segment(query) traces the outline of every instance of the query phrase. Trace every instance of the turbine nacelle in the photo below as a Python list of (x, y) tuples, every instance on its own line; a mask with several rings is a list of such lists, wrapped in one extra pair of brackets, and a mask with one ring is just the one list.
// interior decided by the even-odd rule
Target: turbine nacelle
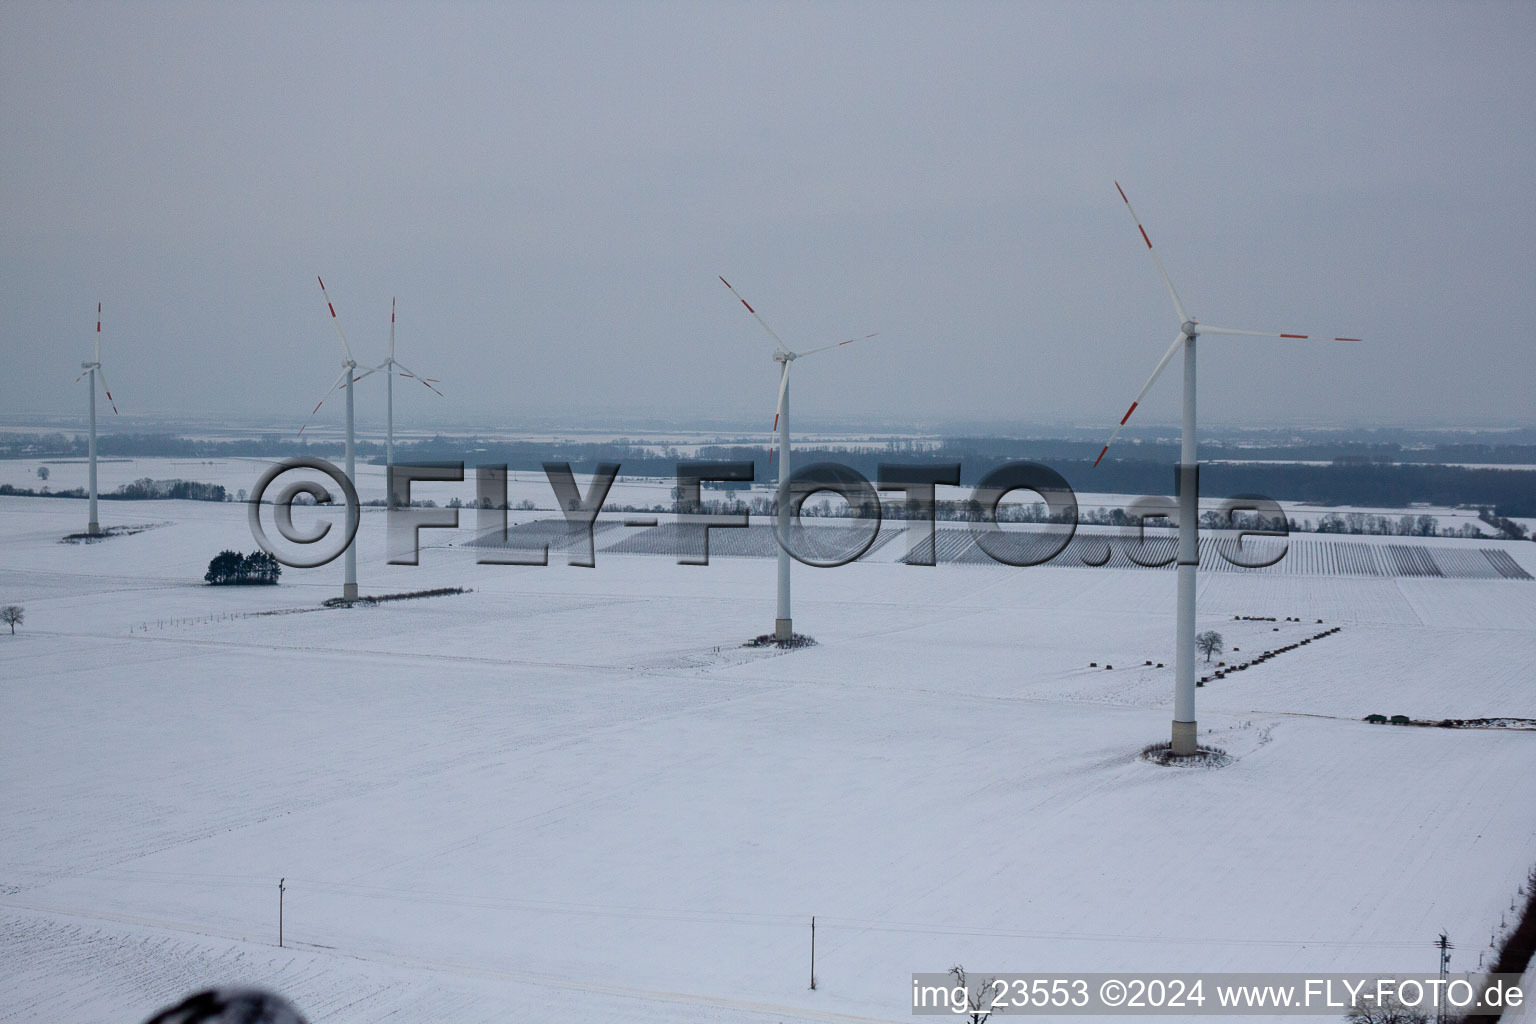
[(1198, 329), (1199, 325), (1197, 320), (1193, 319), (1188, 319), (1181, 326), (1181, 330), (1184, 335), (1193, 338), (1197, 336), (1199, 332)]

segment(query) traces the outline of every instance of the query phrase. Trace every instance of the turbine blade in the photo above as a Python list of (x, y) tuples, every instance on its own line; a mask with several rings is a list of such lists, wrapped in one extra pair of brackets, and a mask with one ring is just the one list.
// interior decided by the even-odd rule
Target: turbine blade
[(103, 390), (115, 415), (119, 413), (115, 406), (115, 402), (111, 394), (110, 388), (106, 380), (103, 369), (99, 365), (96, 369), (97, 374), (101, 382)]
[(309, 417), (298, 433), (299, 438), (310, 424), (320, 408), (330, 395), (340, 388), (347, 379), (351, 368), (343, 368), (341, 373), (327, 390), (312, 411)]
[(1168, 364), (1186, 337), (1181, 330), (1173, 343), (1159, 362), (1144, 386), (1123, 417), (1119, 424), (1112, 433), (1094, 463), (1094, 468), (1098, 465), (1141, 401), (1150, 389), (1155, 381)]
[(776, 405), (776, 410), (770, 437), (770, 447), (767, 465), (771, 467), (776, 447), (775, 442), (787, 392), (789, 370), (792, 360), (784, 360), (782, 364), (780, 388)]
[(395, 300), (392, 296), (391, 318), (391, 322), (389, 344), (389, 361), (393, 362), (395, 353), (395, 323), (396, 319), (395, 304)]
[(792, 361), (786, 359), (782, 364), (781, 383), (776, 404), (776, 412), (773, 429), (776, 433), (778, 429), (780, 418), (783, 412), (789, 379), (789, 374)]
[(1165, 269), (1154, 249), (1152, 243), (1123, 190), (1116, 180), (1115, 185), (1128, 210), (1133, 218), (1162, 277), (1172, 300), (1173, 305), (1181, 324), (1188, 322), (1188, 317)]
[(799, 353), (796, 354), (798, 358), (825, 351), (838, 347), (877, 336), (879, 332), (876, 332), (862, 337), (845, 340), (840, 342)]
[(101, 326), (101, 313), (102, 307), (100, 302), (98, 302), (98, 319), (96, 327), (95, 349), (94, 362), (99, 364), (100, 360)]
[(402, 371), (401, 376), (415, 379), (421, 382), (432, 391), (442, 396), (442, 393), (427, 379), (419, 376), (408, 370), (404, 365), (392, 360), (397, 367)]
[(344, 349), (345, 356), (348, 361), (354, 360), (349, 345), (342, 330), (332, 302), (329, 298), (322, 279), (316, 276), (331, 314), (333, 322)]
[(1341, 337), (1326, 338), (1322, 337), (1314, 338), (1307, 334), (1245, 330), (1206, 326), (1202, 324), (1198, 328), (1198, 333), (1203, 334), (1238, 336), (1269, 337), (1299, 340), (1330, 340), (1344, 342), (1360, 342), (1361, 338)]
[(736, 290), (721, 275), (720, 280), (732, 293), (775, 341), (778, 351), (783, 352), (790, 351), (778, 336)]

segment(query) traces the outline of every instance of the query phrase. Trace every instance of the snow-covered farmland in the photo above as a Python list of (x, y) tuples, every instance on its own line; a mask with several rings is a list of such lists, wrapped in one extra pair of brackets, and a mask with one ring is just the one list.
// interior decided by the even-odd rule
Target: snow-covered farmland
[[(1202, 576), (1200, 626), (1225, 633), (1231, 658), (1276, 648), (1340, 624), (1342, 631), (1198, 690), (1203, 738), (1236, 758), (1222, 770), (1153, 767), (1136, 752), (1167, 735), (1171, 698), (1173, 572), (1165, 570), (900, 563), (900, 536), (869, 560), (830, 570), (796, 569), (796, 626), (820, 644), (788, 653), (739, 647), (773, 625), (773, 563), (761, 558), (716, 558), (708, 568), (599, 549), (595, 569), (478, 565), (468, 529), (424, 534), (420, 567), (386, 566), (382, 513), (364, 515), (358, 568), (364, 594), (464, 585), (471, 594), (345, 610), (318, 610), (340, 587), (340, 565), (287, 573), (278, 588), (205, 588), (200, 578), (211, 554), (253, 547), (242, 504), (103, 503), (102, 524), (155, 523), (155, 529), (86, 546), (58, 543), (85, 521), (79, 500), (0, 498), (0, 602), (26, 605), (24, 626), (0, 639), (5, 715), (0, 721), (0, 953), (3, 1020), (137, 1021), (192, 988), (214, 981), (256, 982), (284, 992), (316, 1021), (775, 1020), (907, 1019), (911, 971), (974, 970), (1434, 970), (1433, 936), (1444, 926), (1458, 946), (1453, 968), (1473, 968), (1536, 855), (1536, 732), (1369, 726), (1363, 715), (1536, 718), (1536, 581), (1334, 574), (1213, 572)], [(1526, 572), (1536, 571), (1536, 544), (1502, 546)], [(276, 948), (278, 878), (286, 878), (285, 943)], [(808, 990), (810, 915), (817, 915), (816, 991)]]

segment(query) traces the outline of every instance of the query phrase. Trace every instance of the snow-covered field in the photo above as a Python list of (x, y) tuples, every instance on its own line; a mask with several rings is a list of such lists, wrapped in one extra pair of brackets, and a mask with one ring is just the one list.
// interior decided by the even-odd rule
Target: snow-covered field
[[(1536, 854), (1536, 732), (1368, 726), (1363, 715), (1536, 718), (1536, 580), (1220, 572), (1201, 576), (1200, 620), (1247, 656), (1342, 625), (1338, 633), (1198, 690), (1202, 739), (1234, 755), (1224, 769), (1161, 768), (1137, 759), (1143, 745), (1167, 738), (1172, 686), (1172, 571), (900, 564), (900, 536), (873, 559), (826, 571), (795, 567), (795, 625), (820, 643), (788, 654), (739, 646), (773, 625), (773, 563), (761, 558), (718, 558), (706, 568), (599, 550), (595, 569), (476, 565), (469, 530), (425, 533), (420, 567), (386, 566), (382, 513), (364, 515), (358, 569), (364, 594), (464, 585), (471, 594), (343, 610), (318, 610), (340, 588), (341, 564), (287, 573), (278, 588), (205, 588), (201, 572), (219, 549), (253, 549), (243, 504), (103, 502), (102, 524), (159, 524), (91, 546), (58, 543), (85, 523), (83, 501), (0, 497), (0, 602), (26, 605), (26, 623), (1, 639), (0, 1020), (132, 1022), (205, 983), (240, 980), (281, 990), (315, 1021), (720, 1021), (908, 1019), (911, 974), (963, 964), (974, 971), (1425, 971), (1437, 966), (1431, 940), (1444, 927), (1457, 945), (1453, 969), (1475, 968)], [(1499, 544), (1527, 572), (1536, 572), (1536, 544)], [(286, 878), (283, 949), (276, 948), (278, 878)], [(816, 915), (816, 991), (809, 990), (810, 917)]]

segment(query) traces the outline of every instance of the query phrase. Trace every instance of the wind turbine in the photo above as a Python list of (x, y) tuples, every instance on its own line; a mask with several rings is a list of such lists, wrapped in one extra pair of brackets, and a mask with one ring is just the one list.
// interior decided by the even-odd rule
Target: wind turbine
[(89, 516), (87, 534), (93, 536), (101, 535), (98, 519), (96, 412), (96, 381), (99, 374), (103, 390), (116, 416), (117, 411), (100, 362), (101, 332), (101, 304), (98, 302), (98, 317), (93, 361), (81, 363), (82, 371), (75, 383), (88, 375), (92, 378), (89, 387), (89, 415), (88, 470)]
[[(358, 376), (356, 380), (376, 371), (386, 373), (387, 385), (387, 433), (386, 456), (386, 481), (390, 480), (389, 473), (393, 465), (393, 376), (397, 371), (401, 377), (417, 379), (436, 394), (443, 395), (434, 385), (439, 380), (426, 378), (416, 375), (395, 359), (395, 301), (392, 297), (391, 320), (388, 358), (382, 363)], [(387, 497), (391, 507), (395, 499), (392, 493)]]
[[(355, 483), (354, 430), (354, 384), (361, 376), (353, 377), (358, 365), (353, 356), (321, 278), (316, 275), (343, 349), (342, 371), (312, 411), (310, 421), (324, 402), (336, 389), (344, 387), (346, 392), (346, 425), (345, 470), (347, 477)], [(354, 535), (344, 552), (344, 579), (343, 600), (350, 601), (357, 600), (358, 594), (356, 567), (356, 539)], [(309, 424), (307, 420), (299, 432), (300, 437)]]
[(760, 316), (722, 276), (720, 280), (751, 314), (776, 343), (773, 358), (781, 367), (774, 428), (777, 432), (780, 453), (779, 472), (779, 496), (776, 530), (779, 538), (777, 604), (774, 635), (776, 641), (786, 643), (793, 638), (790, 591), (791, 557), (787, 548), (789, 525), (789, 501), (783, 500), (787, 495), (786, 485), (790, 478), (790, 439), (788, 421), (790, 368), (794, 360), (877, 335), (872, 334), (801, 352), (791, 351)]
[[(1174, 755), (1190, 755), (1198, 752), (1195, 712), (1195, 616), (1198, 551), (1197, 531), (1198, 465), (1196, 447), (1196, 342), (1200, 335), (1246, 336), (1306, 340), (1306, 334), (1233, 329), (1205, 325), (1187, 314), (1145, 230), (1117, 181), (1116, 186), (1142, 237), (1167, 288), (1179, 325), (1179, 332), (1093, 463), (1097, 466), (1140, 402), (1179, 349), (1183, 351), (1183, 398), (1181, 452), (1178, 472), (1177, 620), (1174, 717), (1172, 723), (1171, 746)], [(1334, 337), (1332, 341), (1359, 342), (1360, 338)]]

